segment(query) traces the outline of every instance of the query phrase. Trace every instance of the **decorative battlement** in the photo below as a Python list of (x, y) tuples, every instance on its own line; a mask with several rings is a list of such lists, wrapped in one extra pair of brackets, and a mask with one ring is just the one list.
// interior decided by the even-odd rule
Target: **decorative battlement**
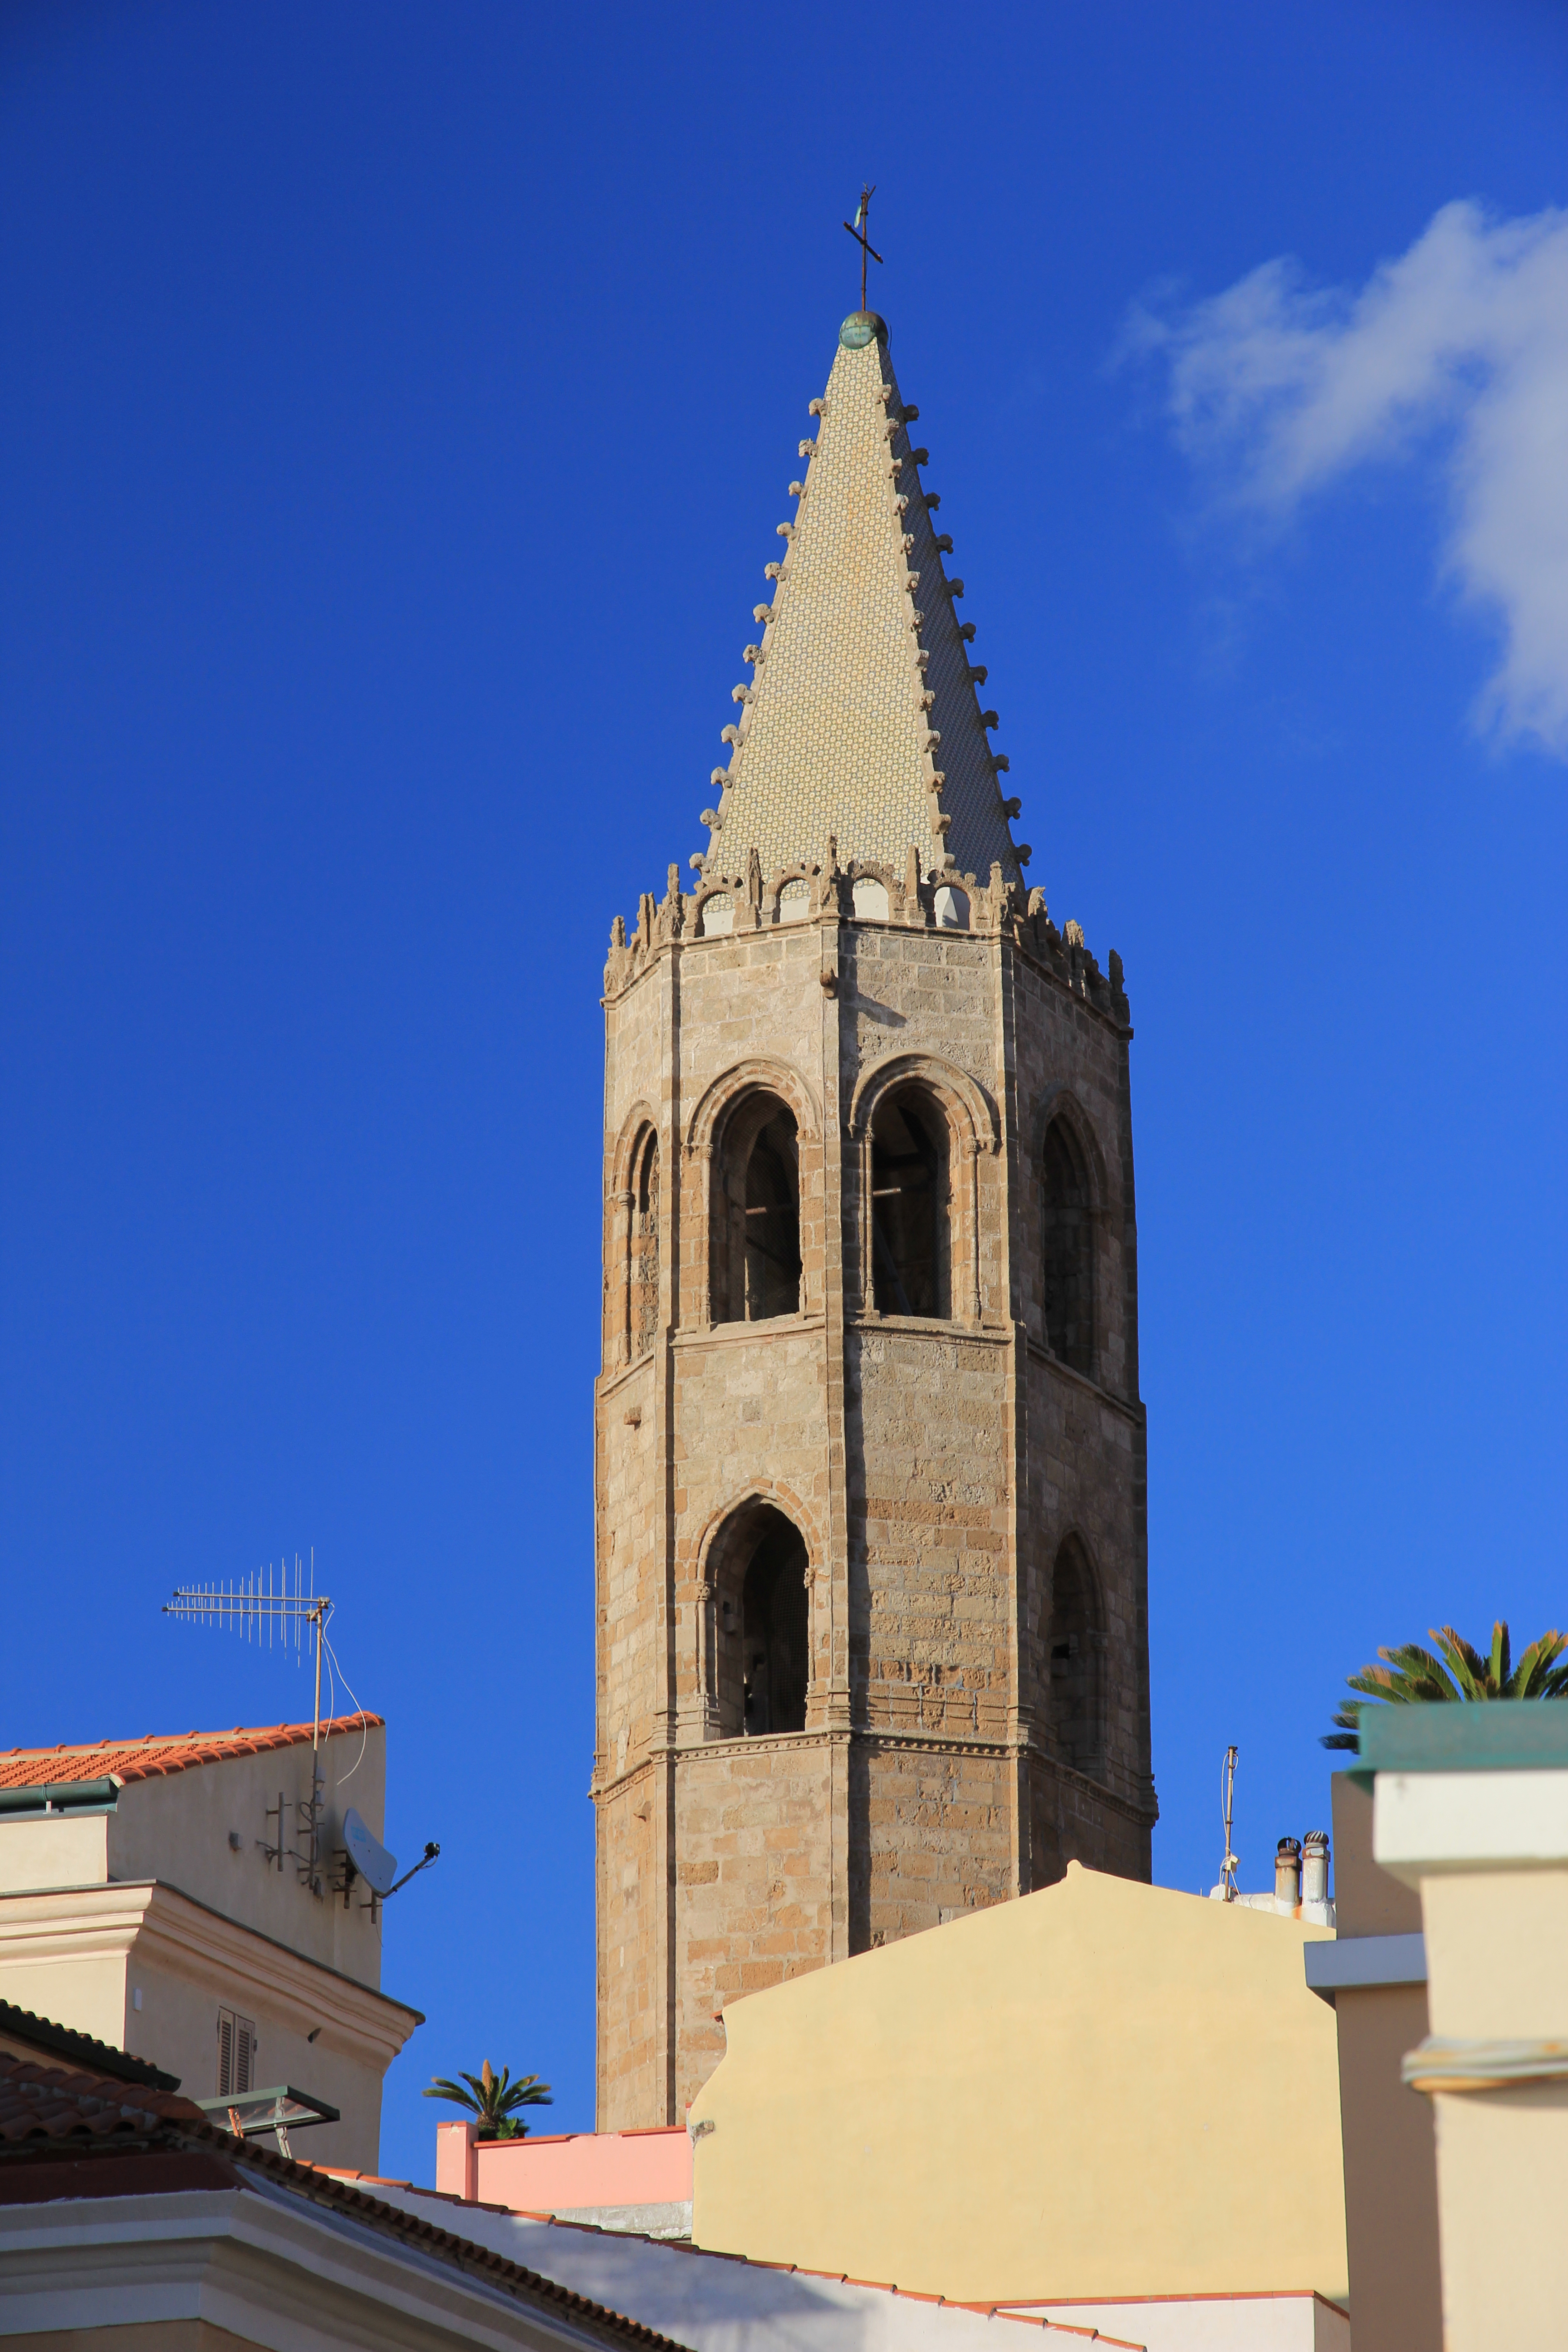
[(679, 866), (669, 865), (664, 899), (644, 892), (631, 934), (620, 915), (613, 922), (604, 979), (606, 1000), (625, 994), (670, 944), (763, 931), (816, 919), (871, 922), (952, 936), (1006, 937), (1119, 1028), (1131, 1024), (1121, 959), (1113, 949), (1103, 974), (1076, 920), (1058, 928), (1048, 914), (1043, 892), (1009, 882), (994, 861), (987, 881), (942, 869), (922, 878), (917, 854), (911, 847), (902, 876), (875, 860), (853, 860), (841, 868), (832, 835), (824, 860), (782, 866), (766, 881), (754, 846), (743, 878), (705, 871), (694, 891), (681, 890)]

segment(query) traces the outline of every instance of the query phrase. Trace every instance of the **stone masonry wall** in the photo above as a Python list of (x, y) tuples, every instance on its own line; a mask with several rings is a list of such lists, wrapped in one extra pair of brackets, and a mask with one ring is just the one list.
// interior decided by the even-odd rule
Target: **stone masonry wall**
[(677, 2111), (679, 2115), (723, 2053), (723, 2034), (716, 2017), (725, 2002), (825, 1964), (830, 1957), (832, 1887), (831, 1791), (834, 1745), (829, 1735), (810, 1732), (764, 1739), (718, 1742), (682, 1760), (677, 1802)]

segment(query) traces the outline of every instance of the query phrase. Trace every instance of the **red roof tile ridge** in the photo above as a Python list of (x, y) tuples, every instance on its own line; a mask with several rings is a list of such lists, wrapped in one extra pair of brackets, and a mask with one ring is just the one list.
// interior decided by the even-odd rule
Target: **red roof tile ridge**
[(49, 2066), (32, 2060), (0, 2053), (0, 2143), (16, 2144), (33, 2138), (60, 2138), (79, 2134), (98, 2138), (121, 2130), (133, 2136), (165, 2123), (205, 2123), (195, 2105), (176, 2094), (160, 2092), (84, 2071)]
[[(65, 1757), (96, 1769), (76, 1773), (78, 1778), (111, 1778), (125, 1783), (242, 1756), (264, 1753), (310, 1741), (316, 1727), (307, 1722), (221, 1731), (153, 1734), (58, 1745), (51, 1748), (16, 1748), (0, 1752), (0, 1787), (47, 1785), (70, 1778), (58, 1768)], [(322, 1737), (345, 1736), (385, 1725), (384, 1717), (366, 1709), (323, 1720), (320, 1727)]]

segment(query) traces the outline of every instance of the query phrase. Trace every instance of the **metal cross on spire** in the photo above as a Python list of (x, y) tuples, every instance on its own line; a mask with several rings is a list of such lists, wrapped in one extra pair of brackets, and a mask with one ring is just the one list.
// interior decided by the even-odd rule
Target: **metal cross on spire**
[(867, 225), (869, 203), (875, 192), (875, 185), (863, 184), (862, 193), (854, 223), (845, 222), (843, 226), (860, 246), (862, 254), (861, 269), (861, 312), (867, 310), (867, 257), (877, 259), (881, 266), (884, 257), (868, 244)]

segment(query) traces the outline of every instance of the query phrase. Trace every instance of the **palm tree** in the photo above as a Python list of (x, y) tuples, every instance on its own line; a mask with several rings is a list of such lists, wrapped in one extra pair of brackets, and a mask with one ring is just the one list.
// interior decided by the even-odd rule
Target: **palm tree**
[(1522, 1653), (1517, 1665), (1510, 1665), (1510, 1631), (1505, 1620), (1495, 1622), (1489, 1656), (1484, 1657), (1451, 1627), (1429, 1630), (1440, 1657), (1415, 1643), (1378, 1650), (1383, 1665), (1370, 1665), (1347, 1679), (1349, 1688), (1363, 1696), (1345, 1703), (1332, 1718), (1338, 1729), (1321, 1739), (1324, 1747), (1359, 1753), (1359, 1718), (1366, 1700), (1405, 1704), (1568, 1698), (1568, 1634), (1549, 1629)]
[(487, 2059), (479, 2076), (464, 2074), (459, 2084), (445, 2078), (435, 2078), (421, 2095), (450, 2101), (479, 2117), (478, 2139), (488, 2140), (528, 2136), (528, 2124), (515, 2113), (519, 2108), (552, 2104), (550, 2085), (532, 2074), (511, 2081), (508, 2068), (498, 2077)]

